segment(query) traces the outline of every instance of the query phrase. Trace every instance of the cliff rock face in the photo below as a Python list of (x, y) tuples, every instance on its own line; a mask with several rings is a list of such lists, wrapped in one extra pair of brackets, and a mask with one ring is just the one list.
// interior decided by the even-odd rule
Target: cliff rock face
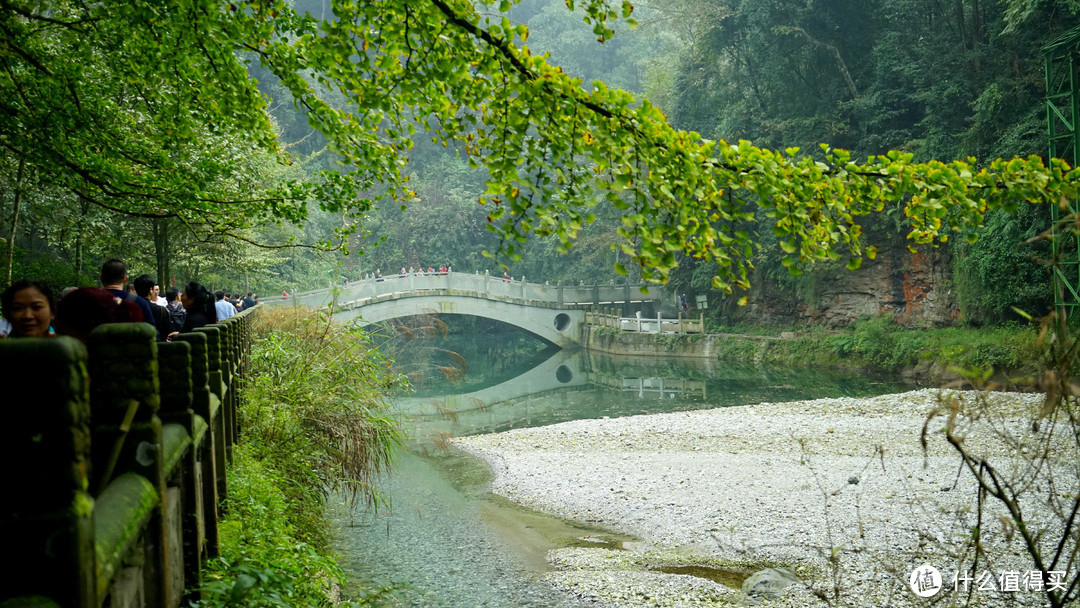
[(769, 321), (799, 321), (836, 327), (843, 326), (860, 317), (893, 313), (897, 322), (908, 327), (944, 326), (954, 323), (961, 314), (950, 288), (950, 255), (946, 248), (920, 247), (914, 254), (901, 244), (882, 251), (875, 260), (865, 260), (860, 270), (832, 269), (816, 273), (808, 269), (808, 289), (803, 293), (778, 288), (775, 284), (766, 285), (751, 298), (751, 315)]

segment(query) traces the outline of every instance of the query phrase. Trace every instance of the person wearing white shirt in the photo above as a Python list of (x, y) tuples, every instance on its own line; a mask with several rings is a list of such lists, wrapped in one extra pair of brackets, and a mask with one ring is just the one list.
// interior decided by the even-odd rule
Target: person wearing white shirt
[(222, 321), (236, 314), (236, 310), (234, 306), (224, 299), (225, 295), (225, 292), (220, 290), (215, 293), (215, 307), (218, 317), (218, 321)]

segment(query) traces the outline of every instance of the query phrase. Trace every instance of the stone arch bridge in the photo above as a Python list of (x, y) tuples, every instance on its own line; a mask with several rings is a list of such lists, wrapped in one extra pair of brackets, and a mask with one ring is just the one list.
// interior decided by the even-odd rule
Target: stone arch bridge
[(571, 286), (540, 284), (488, 275), (453, 272), (440, 272), (368, 278), (336, 288), (313, 291), (263, 299), (263, 304), (280, 305), (292, 304), (321, 308), (333, 307), (336, 317), (343, 320), (357, 319), (364, 325), (407, 316), (427, 314), (464, 314), (493, 319), (520, 327), (563, 348), (581, 344), (585, 310), (592, 307), (661, 302), (663, 296), (655, 285), (646, 293), (645, 285), (585, 285)]

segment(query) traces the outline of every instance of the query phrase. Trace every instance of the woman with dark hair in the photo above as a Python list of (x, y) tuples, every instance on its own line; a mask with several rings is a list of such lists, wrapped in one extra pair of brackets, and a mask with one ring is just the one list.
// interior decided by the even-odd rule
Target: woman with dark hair
[(214, 299), (206, 288), (198, 282), (192, 281), (185, 285), (183, 291), (180, 296), (180, 300), (187, 314), (182, 329), (169, 335), (170, 340), (178, 333), (186, 333), (198, 328), (218, 321)]
[(56, 305), (52, 291), (48, 284), (42, 281), (21, 280), (14, 283), (4, 291), (0, 299), (4, 318), (11, 323), (10, 337), (49, 337), (52, 322), (54, 318)]

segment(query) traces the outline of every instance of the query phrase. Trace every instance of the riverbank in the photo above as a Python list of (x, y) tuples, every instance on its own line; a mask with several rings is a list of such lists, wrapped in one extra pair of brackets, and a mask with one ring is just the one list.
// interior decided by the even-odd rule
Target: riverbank
[[(327, 516), (327, 490), (338, 490), (348, 500), (378, 504), (381, 499), (370, 482), (388, 468), (392, 452), (404, 441), (399, 421), (390, 413), (385, 397), (402, 379), (389, 371), (380, 354), (351, 333), (329, 325), (312, 309), (261, 308), (256, 321), (244, 406), (238, 409), (240, 435), (228, 463), (228, 494), (224, 497), (225, 515), (220, 524), (221, 552), (203, 571), (199, 608), (323, 606), (341, 604), (341, 588), (350, 587), (332, 549), (336, 532)], [(370, 590), (350, 589), (358, 597)]]
[(889, 316), (862, 319), (843, 329), (813, 327), (790, 331), (774, 328), (713, 328), (706, 334), (660, 335), (623, 332), (603, 327), (587, 327), (584, 343), (588, 350), (616, 356), (646, 356), (739, 361), (780, 365), (810, 366), (861, 372), (872, 369), (928, 384), (939, 384), (960, 379), (959, 370), (977, 367), (996, 370), (995, 380), (1009, 384), (1014, 379), (1039, 373), (1047, 367), (1046, 348), (1039, 346), (1037, 328), (1033, 326), (1005, 326), (979, 329), (965, 328), (909, 329), (894, 323)]
[[(548, 579), (556, 586), (603, 606), (727, 606), (745, 600), (739, 591), (704, 578), (658, 571), (657, 566), (703, 566), (744, 574), (767, 567), (785, 567), (801, 579), (770, 605), (819, 605), (814, 593), (837, 594), (836, 605), (922, 605), (907, 588), (907, 576), (921, 563), (935, 564), (946, 578), (948, 596), (960, 554), (972, 558), (966, 549), (976, 517), (977, 493), (969, 474), (957, 474), (960, 462), (940, 431), (941, 418), (931, 425), (925, 454), (919, 440), (927, 413), (939, 404), (936, 389), (863, 399), (842, 398), (574, 422), (454, 440), (457, 445), (484, 458), (496, 472), (491, 491), (531, 508), (629, 534), (641, 539), (620, 550), (605, 547), (560, 549), (550, 553)], [(1030, 571), (1016, 536), (999, 520), (996, 504), (986, 504), (982, 541), (995, 571)], [(1014, 417), (998, 420), (1000, 429), (1027, 440), (1031, 413), (1042, 403), (1041, 395), (993, 394), (991, 403), (996, 412)], [(1021, 462), (990, 430), (976, 425), (970, 428), (972, 445), (999, 462)], [(1008, 594), (1022, 605), (1041, 605), (1039, 593)], [(974, 603), (1002, 601), (998, 593), (977, 592)], [(1045, 515), (1029, 504), (1028, 519), (1039, 522)], [(971, 402), (975, 393), (962, 393), (961, 398)]]

